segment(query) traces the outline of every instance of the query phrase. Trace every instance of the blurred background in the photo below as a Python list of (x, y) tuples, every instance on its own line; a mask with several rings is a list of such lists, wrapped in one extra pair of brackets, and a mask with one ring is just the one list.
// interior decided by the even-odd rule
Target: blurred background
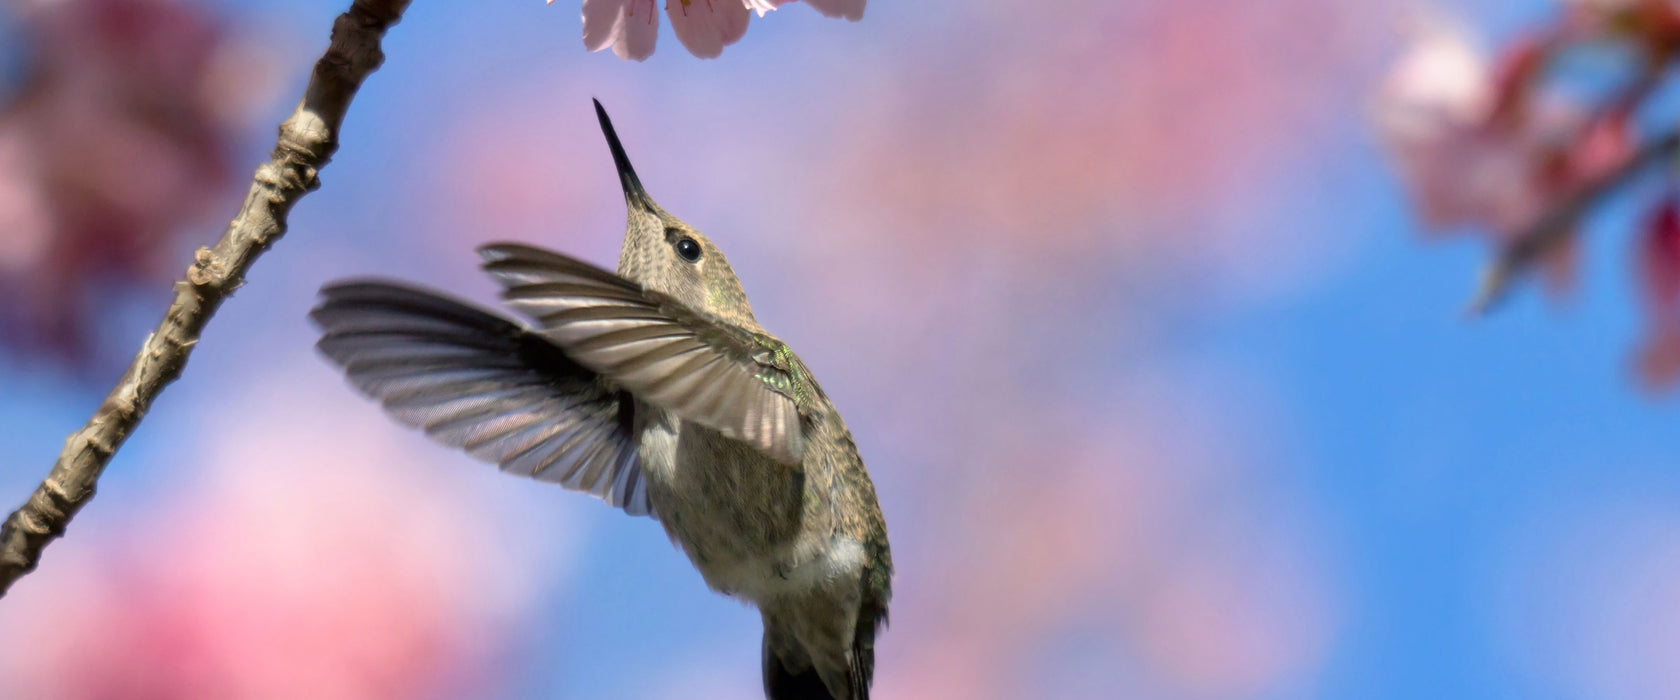
[[(557, 488), (500, 474), (388, 420), (314, 353), (306, 313), (324, 281), (368, 273), (419, 281), (487, 303), (496, 295), (471, 249), (494, 239), (526, 241), (612, 265), (623, 228), (622, 200), (588, 100), (606, 103), (650, 192), (729, 251), (763, 324), (796, 347), (845, 414), (880, 491), (898, 567), (890, 626), (879, 643), (877, 698), (1674, 698), (1680, 693), (1680, 444), (1673, 431), (1680, 404), (1629, 379), (1630, 347), (1643, 327), (1626, 274), (1631, 207), (1612, 201), (1584, 232), (1581, 280), (1566, 304), (1523, 293), (1487, 320), (1461, 313), (1487, 251), (1477, 242), (1429, 244), (1371, 124), (1371, 97), (1404, 46), (1405, 4), (1383, 0), (875, 1), (859, 24), (826, 19), (797, 2), (761, 19), (716, 61), (690, 57), (667, 30), (645, 64), (582, 50), (576, 2), (416, 3), (386, 40), (388, 61), (359, 94), (322, 188), (295, 209), (289, 231), (210, 326), (186, 371), (111, 465), (93, 502), (0, 605), (0, 696), (20, 698), (749, 698), (759, 693), (759, 615), (710, 591), (654, 524)], [(156, 323), (193, 248), (215, 241), (302, 87), (345, 0), (6, 0), (0, 17), (0, 501), (21, 504)], [(1492, 45), (1559, 12), (1549, 0), (1468, 0), (1453, 10)]]

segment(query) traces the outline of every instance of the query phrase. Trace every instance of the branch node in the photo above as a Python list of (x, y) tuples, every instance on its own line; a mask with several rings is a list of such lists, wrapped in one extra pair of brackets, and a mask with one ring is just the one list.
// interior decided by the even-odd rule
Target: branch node
[(195, 252), (193, 265), (189, 268), (186, 278), (189, 285), (196, 288), (200, 288), (210, 286), (222, 271), (217, 268), (215, 256), (209, 247), (200, 247)]

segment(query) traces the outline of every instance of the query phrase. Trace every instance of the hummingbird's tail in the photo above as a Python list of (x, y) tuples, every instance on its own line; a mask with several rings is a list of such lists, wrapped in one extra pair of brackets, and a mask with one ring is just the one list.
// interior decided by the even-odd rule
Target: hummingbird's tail
[[(885, 596), (866, 590), (856, 613), (855, 629), (844, 637), (818, 615), (814, 627), (810, 609), (804, 611), (804, 628), (789, 624), (801, 618), (800, 610), (764, 609), (764, 633), (762, 645), (763, 683), (767, 700), (869, 700), (875, 661), (874, 639), (886, 619)], [(815, 610), (823, 610), (820, 594)]]
[(778, 652), (771, 643), (771, 631), (767, 626), (763, 640), (763, 683), (767, 700), (837, 700), (830, 693), (814, 667), (808, 660), (803, 663), (798, 663)]

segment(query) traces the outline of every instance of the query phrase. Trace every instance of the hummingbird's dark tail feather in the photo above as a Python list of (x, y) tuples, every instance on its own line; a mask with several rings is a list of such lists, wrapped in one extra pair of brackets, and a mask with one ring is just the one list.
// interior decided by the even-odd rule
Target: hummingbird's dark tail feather
[(763, 682), (767, 700), (851, 700), (835, 698), (830, 693), (814, 667), (807, 662), (802, 670), (798, 672), (790, 671), (788, 662), (776, 654), (770, 643), (770, 634), (767, 629), (763, 644)]
[(865, 601), (864, 609), (860, 613), (852, 648), (852, 659), (848, 674), (853, 687), (854, 700), (868, 700), (873, 677), (875, 661), (874, 639), (879, 628), (885, 620), (886, 614), (885, 607), (870, 599)]

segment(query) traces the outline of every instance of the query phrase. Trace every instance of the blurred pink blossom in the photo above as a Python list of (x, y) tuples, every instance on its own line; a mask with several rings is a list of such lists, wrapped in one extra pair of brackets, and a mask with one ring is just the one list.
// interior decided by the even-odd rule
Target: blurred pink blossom
[[(902, 543), (899, 601), (876, 692), (884, 698), (1148, 697), (1161, 698), (1233, 698), (1288, 697), (1319, 670), (1333, 645), (1339, 610), (1324, 553), (1292, 510), (1263, 489), (1244, 488), (1244, 464), (1258, 446), (1256, 430), (1230, 424), (1178, 381), (1140, 380), (1120, 410), (1093, 420), (1064, 415), (1010, 416), (1006, 433), (979, 438), (975, 451), (988, 457), (965, 464), (963, 483), (949, 487), (926, 505), (930, 531)], [(1056, 651), (1071, 645), (1090, 650), (1077, 659)], [(1092, 677), (1072, 687), (1057, 684), (1078, 675)]]
[[(1484, 221), (1500, 231), (1512, 231), (1533, 221), (1546, 203), (1535, 182), (1535, 146), (1546, 139), (1533, 129), (1513, 129), (1491, 124), (1497, 95), (1492, 71), (1463, 28), (1440, 16), (1419, 17), (1412, 25), (1412, 43), (1378, 90), (1373, 114), (1382, 137), (1392, 150), (1402, 175), (1428, 225), (1437, 228)], [(1564, 124), (1545, 124), (1553, 131)]]
[(0, 342), (30, 350), (53, 352), (74, 361), (88, 358), (90, 330), (103, 294), (137, 285), (160, 285), (177, 274), (176, 237), (191, 223), (205, 221), (211, 205), (221, 201), (234, 174), (227, 154), (236, 135), (250, 122), (252, 107), (269, 101), (276, 76), (255, 42), (237, 35), (199, 4), (165, 0), (65, 0), (24, 5), (19, 17), (31, 49), (30, 71), (0, 111), (0, 224), (5, 231), (0, 247), (0, 289), (11, 301), (0, 309)]
[[(1374, 107), (1374, 120), (1425, 223), (1435, 231), (1469, 226), (1504, 247), (1541, 224), (1556, 208), (1627, 162), (1634, 149), (1626, 109), (1619, 106), (1597, 111), (1546, 90), (1539, 83), (1542, 68), (1556, 50), (1553, 37), (1544, 33), (1509, 45), (1497, 65), (1490, 65), (1475, 48), (1466, 29), (1438, 15), (1419, 15), (1411, 25), (1412, 43), (1379, 88)], [(1574, 236), (1569, 234), (1542, 255), (1542, 270), (1554, 291), (1569, 287), (1575, 264)]]
[[(1138, 247), (1136, 260), (1160, 260), (1158, 252), (1196, 254), (1209, 227), (1183, 227), (1182, 235), (1159, 236), (1129, 223), (1177, 217), (1204, 210), (1207, 199), (1251, 186), (1333, 115), (1353, 89), (1360, 64), (1374, 61), (1381, 49), (1347, 5), (1331, 0), (1285, 0), (1269, 7), (1239, 0), (1189, 0), (1133, 6), (1107, 2), (1059, 3), (1057, 12), (1027, 13), (992, 11), (964, 31), (989, 37), (988, 51), (978, 54), (957, 50), (962, 35), (929, 37), (925, 61), (881, 66), (873, 89), (852, 109), (847, 128), (832, 137), (834, 186), (893, 220), (872, 225), (899, 245), (944, 247), (935, 232), (948, 232), (1022, 255), (1045, 256), (1102, 250), (1114, 244)], [(1303, 31), (1320, 39), (1300, 42)], [(1067, 12), (1082, 18), (1070, 26)], [(1092, 66), (1106, 67), (1096, 80)]]
[[(468, 470), (428, 470), (427, 459), (444, 458), (430, 443), (389, 426), (375, 408), (347, 400), (336, 378), (314, 369), (244, 378), (232, 391), (199, 407), (204, 439), (186, 442), (169, 459), (191, 461), (200, 472), (171, 475), (188, 486), (109, 503), (50, 553), (48, 565), (13, 589), (0, 613), (0, 687), (8, 697), (96, 698), (351, 698), (473, 696), (494, 685), (493, 662), (518, 642), (517, 622), (553, 571), (555, 550), (532, 545), (570, 542), (553, 522), (535, 522), (469, 485)], [(221, 408), (232, 403), (254, 410), (233, 417)], [(331, 440), (297, 441), (304, 434), (334, 436)]]
[[(976, 332), (996, 336), (976, 347), (1015, 346), (1025, 334), (1020, 328), (996, 328), (981, 310), (1003, 305), (1021, 318), (1058, 318), (1085, 303), (1076, 284), (1101, 279), (1155, 292), (1123, 296), (1094, 323), (1127, 328), (1108, 336), (1125, 343), (1148, 334), (1141, 324), (1156, 307), (1223, 293), (1245, 305), (1318, 284), (1361, 242), (1323, 227), (1283, 227), (1260, 236), (1237, 212), (1280, 206), (1276, 188), (1299, 186), (1298, 158), (1319, 134), (1353, 125), (1348, 115), (1383, 57), (1385, 33), (1367, 19), (1367, 6), (1338, 0), (1184, 0), (1135, 4), (1080, 0), (1057, 3), (1053, 12), (1023, 12), (999, 4), (966, 4), (949, 31), (919, 33), (909, 60), (858, 60), (831, 74), (852, 86), (843, 124), (814, 111), (799, 120), (821, 126), (799, 130), (809, 158), (764, 157), (771, 167), (793, 161), (783, 176), (809, 183), (800, 205), (820, 232), (807, 237), (809, 303), (823, 303), (829, 320), (874, 328), (883, 314), (909, 318), (901, 326), (925, 343)], [(1000, 286), (975, 270), (986, 267), (1019, 283)], [(909, 357), (882, 352), (884, 362), (914, 361)]]
[[(743, 38), (753, 10), (762, 16), (767, 12), (794, 0), (669, 0), (665, 7), (675, 34), (692, 55), (702, 58), (716, 58), (724, 48)], [(610, 46), (620, 58), (644, 60), (654, 53), (658, 31), (656, 0), (582, 0), (583, 40), (587, 50), (598, 51)], [(861, 19), (866, 0), (806, 0), (810, 5), (826, 16), (846, 18), (855, 21)]]
[[(1670, 169), (1675, 135), (1668, 126), (1642, 133), (1633, 118), (1646, 112), (1672, 84), (1674, 60), (1680, 56), (1680, 3), (1673, 0), (1572, 0), (1561, 15), (1506, 45), (1490, 65), (1472, 46), (1467, 31), (1449, 20), (1433, 15), (1420, 17), (1413, 27), (1413, 42), (1383, 83), (1375, 101), (1375, 122), (1424, 221), (1431, 229), (1466, 228), (1488, 238), (1500, 252), (1493, 280), (1508, 279), (1535, 266), (1554, 290), (1571, 285), (1579, 250), (1577, 227), (1607, 198), (1625, 190), (1655, 164)], [(1680, 384), (1680, 221), (1671, 192), (1645, 205), (1650, 211), (1636, 240), (1634, 267), (1649, 326), (1631, 364), (1645, 387), (1662, 389)], [(1581, 49), (1619, 59), (1599, 62), (1608, 89), (1582, 91), (1560, 66)]]

